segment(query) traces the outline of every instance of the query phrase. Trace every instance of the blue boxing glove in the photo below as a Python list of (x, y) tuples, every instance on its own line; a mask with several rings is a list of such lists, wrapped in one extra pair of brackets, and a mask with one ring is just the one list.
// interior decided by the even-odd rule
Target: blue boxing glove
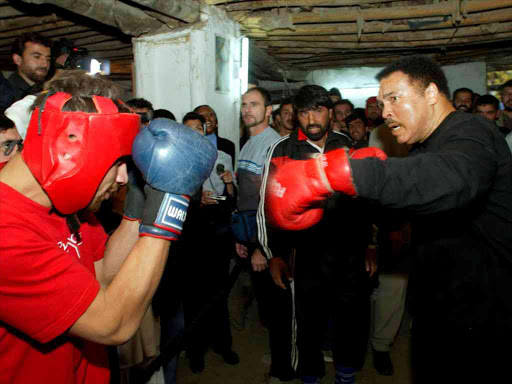
[(191, 195), (197, 192), (211, 172), (217, 157), (217, 150), (206, 138), (188, 127), (168, 119), (158, 118), (151, 121), (150, 125), (141, 129), (133, 142), (132, 156), (135, 163), (140, 170), (147, 184), (145, 188), (146, 198), (139, 232), (141, 236), (151, 236), (175, 241), (181, 233)]

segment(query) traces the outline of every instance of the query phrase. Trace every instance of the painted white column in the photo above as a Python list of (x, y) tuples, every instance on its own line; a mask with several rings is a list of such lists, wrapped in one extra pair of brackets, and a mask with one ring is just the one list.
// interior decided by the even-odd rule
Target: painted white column
[[(238, 149), (239, 135), (240, 81), (239, 77), (241, 62), (241, 38), (239, 25), (228, 19), (224, 12), (214, 7), (205, 6), (202, 10), (201, 23), (167, 33), (133, 39), (135, 62), (135, 89), (136, 97), (141, 97), (150, 101), (155, 109), (164, 108), (173, 112), (179, 122), (186, 113), (199, 105), (208, 104), (216, 111), (219, 122), (219, 135), (234, 142)], [(222, 60), (226, 75), (223, 90), (216, 89), (216, 78)], [(227, 49), (223, 52), (216, 52), (216, 38), (224, 39)]]

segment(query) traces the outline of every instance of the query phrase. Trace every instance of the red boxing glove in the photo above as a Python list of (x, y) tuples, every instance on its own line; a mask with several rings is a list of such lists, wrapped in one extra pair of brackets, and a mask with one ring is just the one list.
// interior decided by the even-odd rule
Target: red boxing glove
[(367, 147), (359, 149), (355, 150), (351, 149), (350, 154), (350, 158), (353, 159), (362, 159), (370, 157), (376, 157), (382, 160), (385, 160), (389, 157), (383, 151), (378, 148), (374, 147)]
[(265, 207), (266, 216), (270, 224), (276, 227), (287, 230), (300, 230), (308, 228), (316, 224), (321, 220), (323, 213), (322, 203), (331, 196), (334, 191), (340, 192), (350, 196), (358, 196), (352, 176), (352, 172), (349, 159), (362, 159), (370, 157), (376, 157), (384, 161), (387, 157), (384, 152), (376, 148), (367, 148), (351, 151), (349, 157), (349, 152), (345, 147), (309, 160), (291, 160), (281, 166), (277, 166), (276, 171), (269, 176), (269, 182), (266, 190)]
[(350, 196), (357, 196), (356, 188), (352, 176), (352, 172), (349, 159), (362, 159), (370, 157), (376, 157), (382, 160), (387, 160), (387, 155), (378, 148), (370, 147), (355, 150), (339, 149), (329, 152), (322, 156), (325, 173), (332, 189)]
[(265, 203), (265, 214), (270, 225), (286, 230), (302, 230), (311, 227), (320, 221), (323, 215), (322, 204), (333, 192), (326, 178), (319, 158), (307, 160), (292, 160), (277, 168), (275, 172), (270, 175), (266, 190)]

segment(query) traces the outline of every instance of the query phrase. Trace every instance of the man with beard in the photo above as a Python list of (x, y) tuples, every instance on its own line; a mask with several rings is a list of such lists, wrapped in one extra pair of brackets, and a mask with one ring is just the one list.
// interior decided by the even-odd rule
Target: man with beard
[[(260, 199), (260, 190), (265, 160), (270, 146), (280, 138), (279, 134), (269, 126), (269, 119), (272, 112), (272, 106), (270, 93), (262, 87), (255, 87), (248, 90), (242, 97), (241, 116), (244, 124), (249, 133), (249, 139), (241, 150), (238, 161), (237, 179), (239, 188), (238, 209), (251, 223), (250, 228), (256, 228), (256, 213)], [(237, 254), (242, 258), (250, 257), (251, 279), (262, 322), (268, 329), (270, 342), (271, 365), (268, 377), (272, 380), (292, 380), (295, 376), (291, 363), (290, 339), (292, 331), (282, 332), (281, 328), (282, 318), (289, 319), (286, 315), (281, 316), (280, 310), (287, 312), (291, 311), (291, 302), (275, 294), (276, 289), (270, 278), (267, 261), (258, 242), (256, 230), (248, 235), (246, 241), (237, 238), (236, 248)]]
[(295, 115), (293, 109), (292, 102), (292, 98), (284, 98), (281, 102), (279, 109), (280, 121), (280, 127), (279, 132), (280, 136), (285, 136), (291, 133), (295, 130)]
[[(297, 372), (305, 383), (318, 383), (325, 372), (323, 353), (323, 338), (332, 317), (332, 349), (336, 375), (336, 383), (354, 383), (355, 371), (363, 365), (367, 341), (369, 322), (369, 279), (366, 269), (364, 256), (368, 241), (370, 227), (358, 201), (336, 193), (326, 202), (324, 218), (315, 225), (302, 231), (294, 232), (282, 231), (270, 225), (266, 218), (277, 207), (267, 206), (265, 199), (260, 203), (258, 214), (258, 224), (259, 240), (269, 260), (270, 271), (275, 284), (282, 289), (289, 292), (294, 285), (297, 331), (298, 363)], [(348, 136), (329, 130), (333, 104), (326, 89), (316, 85), (306, 85), (300, 89), (292, 101), (300, 128), (277, 142), (271, 147), (267, 161), (262, 189), (262, 196), (275, 187), (267, 182), (267, 178), (291, 161), (303, 162), (315, 156), (351, 146)], [(294, 274), (289, 268), (289, 260), (294, 248)], [(296, 175), (289, 174), (290, 179)]]
[(11, 48), (12, 58), (18, 69), (8, 79), (14, 91), (14, 101), (20, 100), (24, 92), (33, 85), (44, 81), (49, 71), (51, 63), (51, 42), (48, 38), (36, 33), (30, 32), (22, 34), (16, 38)]
[(384, 122), (382, 118), (382, 110), (378, 102), (377, 98), (374, 96), (368, 98), (366, 102), (366, 110), (365, 110), (368, 121), (368, 126), (370, 131)]
[(498, 126), (503, 128), (509, 131), (512, 131), (512, 80), (509, 80), (503, 84), (501, 88), (501, 100), (504, 106), (504, 110), (501, 111), (498, 118), (496, 122)]
[[(189, 199), (210, 173), (216, 158), (216, 151), (207, 140), (186, 127), (166, 119), (158, 119), (150, 127), (140, 131), (140, 117), (129, 110), (118, 98), (120, 90), (108, 80), (92, 77), (81, 71), (70, 71), (45, 84), (45, 92), (36, 99), (22, 152), (15, 155), (0, 172), (0, 347), (0, 382), (13, 384), (36, 383), (76, 383), (105, 384), (109, 382), (109, 366), (105, 345), (123, 344), (135, 333), (148, 309), (166, 263), (171, 241), (179, 238)], [(126, 159), (131, 155), (147, 182), (145, 194), (132, 185), (126, 200), (125, 211), (128, 215), (109, 239), (92, 213), (122, 185), (128, 182)], [(186, 165), (189, 177), (184, 178), (182, 172)]]
[(414, 256), (410, 282), (412, 291), (413, 329), (413, 365), (418, 383), (465, 383), (498, 382), (508, 375), (509, 357), (502, 352), (509, 348), (512, 337), (512, 251), (512, 156), (502, 136), (489, 121), (455, 109), (449, 99), (448, 81), (439, 64), (424, 56), (409, 56), (392, 63), (376, 76), (380, 82), (379, 99), (383, 106), (383, 116), (399, 143), (414, 144), (408, 157), (386, 159), (379, 150), (372, 149), (377, 158), (354, 158), (342, 150), (330, 152), (319, 158), (285, 164), (272, 180), (274, 186), (265, 203), (274, 207), (273, 223), (281, 227), (300, 229), (310, 226), (322, 216), (317, 207), (335, 191), (354, 197), (359, 196), (388, 208), (399, 209), (395, 215), (406, 214), (412, 225), (411, 244)]
[(453, 94), (453, 105), (456, 110), (471, 113), (472, 111), (474, 94), (472, 90), (468, 88), (460, 88), (455, 90)]

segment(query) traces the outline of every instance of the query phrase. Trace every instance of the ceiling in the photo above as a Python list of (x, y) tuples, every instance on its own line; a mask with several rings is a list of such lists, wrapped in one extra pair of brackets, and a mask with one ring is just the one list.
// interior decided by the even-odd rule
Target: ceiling
[(303, 73), (312, 69), (367, 66), (382, 66), (399, 57), (416, 53), (428, 54), (445, 65), (466, 61), (484, 60), (496, 69), (510, 68), (512, 61), (512, 0), (419, 0), (399, 1), (377, 0), (268, 0), (262, 1), (184, 0), (0, 0), (0, 70), (14, 70), (9, 50), (13, 40), (21, 32), (34, 31), (55, 39), (66, 37), (98, 58), (110, 58), (112, 62), (111, 71), (117, 76), (131, 76), (132, 54), (131, 37), (168, 31), (199, 22), (201, 13), (208, 13), (208, 5), (223, 9), (229, 17), (241, 24), (242, 32), (251, 39), (252, 54), (250, 68), (252, 77), (262, 80), (274, 80), (277, 73)]

